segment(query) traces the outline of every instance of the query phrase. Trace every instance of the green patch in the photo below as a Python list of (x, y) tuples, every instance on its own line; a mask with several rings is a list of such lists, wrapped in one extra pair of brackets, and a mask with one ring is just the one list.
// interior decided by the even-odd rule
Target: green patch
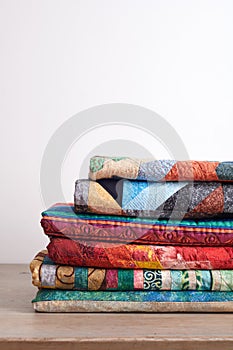
[(104, 164), (105, 158), (97, 157), (90, 159), (90, 169), (92, 173), (93, 171), (93, 173), (98, 171), (102, 169)]
[(182, 290), (188, 290), (190, 285), (189, 284), (189, 276), (188, 271), (182, 271)]
[(112, 157), (111, 159), (116, 162), (120, 161), (121, 160), (128, 158), (126, 157)]

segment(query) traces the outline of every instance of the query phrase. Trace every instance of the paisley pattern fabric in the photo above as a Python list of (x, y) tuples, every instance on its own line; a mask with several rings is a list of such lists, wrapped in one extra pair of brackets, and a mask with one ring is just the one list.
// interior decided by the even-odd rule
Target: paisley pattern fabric
[(194, 161), (156, 160), (151, 160), (137, 159), (126, 157), (114, 157), (96, 156), (90, 159), (90, 166), (89, 179), (96, 180), (106, 178), (112, 178), (116, 177), (128, 179), (154, 181), (233, 181), (233, 162), (203, 161)]
[(186, 270), (206, 269), (210, 270), (215, 269), (233, 269), (233, 247), (214, 247), (170, 246), (144, 245), (129, 244), (116, 246), (111, 244), (106, 245), (100, 242), (94, 246), (84, 245), (69, 239), (51, 238), (48, 248), (49, 257), (57, 264), (62, 264), (78, 266), (109, 268), (144, 269), (165, 269)]
[(108, 242), (118, 244), (125, 244), (134, 242), (140, 244), (174, 245), (223, 246), (233, 246), (233, 219), (223, 220), (185, 220), (181, 221), (126, 217), (86, 214), (75, 214), (73, 205), (64, 204), (56, 204), (42, 213), (42, 218), (41, 223), (45, 234), (51, 237), (69, 238), (73, 240), (88, 244), (92, 244), (96, 242)]
[(123, 291), (144, 290), (148, 291), (153, 290), (168, 290), (179, 291), (184, 290), (229, 291), (233, 291), (233, 270), (153, 270), (141, 269), (137, 270), (131, 269), (106, 269), (68, 266), (64, 265), (57, 265), (49, 258), (46, 249), (37, 254), (30, 265), (32, 276), (32, 281), (34, 285), (40, 288), (44, 288), (74, 290), (102, 290)]
[(87, 180), (77, 180), (76, 182), (74, 198), (75, 210), (78, 213), (86, 212), (99, 214), (161, 218), (170, 218), (174, 219), (193, 218), (224, 217), (233, 217), (233, 183), (207, 182), (165, 182), (161, 183), (142, 181), (120, 180), (111, 180), (105, 179), (98, 182)]
[(33, 301), (34, 309), (41, 312), (129, 312), (180, 312), (184, 311), (189, 312), (233, 312), (233, 292), (218, 292), (196, 291), (111, 291), (74, 291), (41, 289)]

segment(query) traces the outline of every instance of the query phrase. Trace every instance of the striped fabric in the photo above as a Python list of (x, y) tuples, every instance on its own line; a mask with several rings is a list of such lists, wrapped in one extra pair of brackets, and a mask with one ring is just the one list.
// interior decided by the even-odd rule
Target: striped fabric
[(104, 215), (84, 214), (75, 214), (73, 205), (61, 203), (53, 206), (42, 213), (42, 217), (41, 224), (44, 230), (45, 234), (51, 237), (69, 238), (73, 240), (92, 245), (98, 242), (106, 242), (118, 244), (125, 244), (134, 242), (140, 244), (174, 245), (211, 246), (233, 246), (233, 219), (223, 220), (187, 220), (179, 221), (126, 217)]

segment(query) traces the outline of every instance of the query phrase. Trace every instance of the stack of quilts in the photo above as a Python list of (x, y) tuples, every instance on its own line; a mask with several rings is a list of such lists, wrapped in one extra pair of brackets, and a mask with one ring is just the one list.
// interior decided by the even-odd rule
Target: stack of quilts
[(40, 288), (33, 302), (35, 310), (45, 312), (133, 312), (178, 312), (182, 311), (195, 312), (233, 312), (233, 162), (154, 160), (150, 161), (133, 159), (126, 157), (103, 157), (95, 156), (90, 161), (89, 180), (77, 180), (75, 186), (74, 204), (57, 204), (42, 213), (41, 223), (45, 233), (51, 239), (47, 249), (37, 254), (31, 264), (33, 284)]

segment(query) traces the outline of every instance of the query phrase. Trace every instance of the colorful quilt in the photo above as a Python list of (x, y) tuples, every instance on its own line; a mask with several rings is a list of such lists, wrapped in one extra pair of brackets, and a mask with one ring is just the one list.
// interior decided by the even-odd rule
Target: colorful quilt
[(45, 289), (41, 289), (37, 294), (36, 298), (32, 301), (34, 305), (34, 310), (42, 312), (181, 312), (185, 311), (190, 312), (233, 312), (233, 292), (217, 292), (195, 291), (130, 291), (125, 292), (115, 291), (74, 291)]
[(115, 157), (95, 156), (90, 159), (90, 167), (89, 178), (93, 180), (116, 177), (128, 179), (154, 181), (233, 181), (233, 162), (203, 161), (197, 161), (155, 160), (149, 160), (137, 159), (126, 157)]
[(116, 268), (139, 269), (170, 269), (181, 270), (185, 269), (189, 270), (204, 269), (210, 270), (215, 269), (223, 270), (228, 269), (233, 269), (233, 247), (210, 247), (176, 246), (139, 245), (133, 244), (122, 245), (114, 246), (116, 245), (99, 243), (93, 246), (82, 244), (69, 239), (51, 238), (48, 248), (49, 257), (56, 263), (84, 267)]
[(162, 182), (164, 183), (142, 181), (120, 180), (104, 179), (97, 182), (89, 180), (77, 180), (75, 186), (74, 203), (76, 212), (86, 212), (111, 215), (136, 216), (159, 218), (171, 218), (175, 219), (190, 218), (223, 217), (233, 217), (233, 183), (207, 182), (197, 182), (193, 183), (187, 182)]
[(76, 214), (72, 205), (63, 203), (61, 204), (56, 204), (42, 213), (41, 224), (46, 234), (51, 237), (69, 238), (78, 241), (91, 244), (98, 242), (111, 242), (117, 244), (125, 244), (133, 242), (140, 244), (184, 245), (223, 246), (233, 246), (233, 219), (226, 220), (193, 220), (173, 221), (142, 218), (97, 215), (93, 214)]
[(34, 310), (42, 312), (233, 312), (233, 162), (156, 160), (135, 159), (128, 157), (107, 157), (97, 156), (90, 159), (89, 180), (77, 180), (75, 184), (74, 204), (58, 203), (42, 213), (41, 224), (45, 233), (50, 239), (47, 249), (40, 252), (35, 256), (30, 265), (33, 283), (39, 290), (33, 302)]
[(227, 291), (233, 291), (233, 270), (154, 270), (140, 269), (136, 270), (130, 269), (103, 269), (83, 267), (77, 267), (66, 265), (57, 265), (49, 258), (46, 250), (38, 253), (33, 260), (30, 265), (32, 276), (32, 281), (34, 285), (40, 288), (85, 290), (95, 291), (95, 290), (118, 291), (123, 291), (146, 290), (144, 291), (156, 290), (160, 291), (167, 290), (180, 291), (184, 290)]

